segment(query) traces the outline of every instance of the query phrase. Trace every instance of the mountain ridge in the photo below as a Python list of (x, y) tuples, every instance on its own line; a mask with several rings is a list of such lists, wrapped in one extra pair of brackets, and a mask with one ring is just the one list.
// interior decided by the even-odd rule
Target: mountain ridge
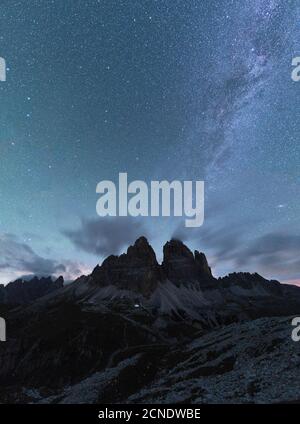
[[(204, 254), (191, 252), (181, 241), (171, 241), (166, 244), (162, 263), (158, 264), (153, 250), (146, 239), (142, 237), (122, 255), (108, 257), (87, 276), (82, 276), (70, 284), (58, 288), (31, 302), (7, 309), (0, 304), (0, 313), (7, 321), (7, 341), (0, 344), (0, 403), (166, 403), (235, 402), (276, 402), (297, 400), (300, 377), (300, 345), (290, 340), (292, 315), (300, 315), (300, 289), (264, 279), (260, 274), (234, 273), (222, 278), (214, 278)], [(289, 388), (284, 392), (274, 389), (273, 375), (279, 375), (281, 385)]]
[(50, 293), (63, 287), (64, 283), (64, 280), (62, 276), (59, 277), (54, 280), (50, 277), (41, 277), (33, 276), (31, 279), (27, 280), (20, 278), (16, 280), (5, 285), (0, 285), (0, 303), (11, 304), (16, 305), (20, 304), (24, 304), (32, 302), (45, 295)]

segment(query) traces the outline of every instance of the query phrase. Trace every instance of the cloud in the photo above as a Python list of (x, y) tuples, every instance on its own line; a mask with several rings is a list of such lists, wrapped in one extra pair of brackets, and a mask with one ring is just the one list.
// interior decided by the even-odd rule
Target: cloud
[(300, 273), (300, 235), (283, 232), (277, 232), (267, 233), (257, 237), (249, 238), (249, 234), (245, 235), (245, 223), (224, 226), (210, 223), (210, 224), (194, 231), (187, 231), (181, 226), (175, 232), (173, 237), (186, 241), (192, 242), (205, 251), (209, 252), (209, 256), (211, 264), (219, 269), (225, 268), (231, 271), (257, 271), (269, 277), (285, 280), (299, 279)]
[(88, 253), (91, 253), (98, 256), (105, 256), (113, 254), (118, 254), (124, 246), (127, 246), (135, 241), (139, 236), (145, 235), (145, 229), (141, 221), (136, 218), (128, 217), (106, 217), (93, 219), (82, 218), (80, 227), (74, 230), (65, 229), (62, 232), (73, 244), (77, 248)]
[(23, 275), (38, 275), (36, 276), (62, 275), (66, 278), (74, 277), (81, 274), (81, 272), (77, 263), (69, 261), (62, 262), (54, 259), (45, 258), (39, 255), (27, 244), (19, 240), (14, 234), (5, 233), (0, 236), (0, 263), (1, 283), (6, 282)]
[(246, 250), (248, 256), (252, 256), (255, 257), (263, 255), (267, 255), (277, 253), (296, 252), (298, 253), (300, 249), (300, 235), (293, 234), (277, 233), (271, 233), (262, 236), (251, 246)]
[(256, 239), (246, 247), (240, 250), (240, 251), (236, 258), (236, 264), (241, 267), (249, 262), (255, 262), (259, 267), (267, 272), (269, 271), (285, 278), (298, 278), (300, 273), (300, 260), (299, 256), (300, 246), (300, 235), (295, 234), (283, 233), (277, 233), (266, 234)]
[(66, 270), (64, 265), (54, 260), (44, 258), (35, 253), (31, 247), (25, 243), (19, 241), (15, 235), (6, 233), (0, 236), (0, 269), (13, 269), (19, 271), (37, 274), (46, 274), (50, 275), (65, 271)]
[(229, 261), (235, 258), (238, 254), (242, 246), (245, 246), (245, 227), (249, 230), (257, 225), (257, 219), (255, 218), (233, 222), (231, 215), (232, 213), (231, 206), (222, 199), (214, 199), (206, 203), (205, 216), (206, 216), (203, 227), (197, 228), (185, 228), (182, 222), (175, 230), (172, 237), (187, 242), (196, 242), (199, 248), (205, 251), (209, 250), (211, 254), (212, 265), (217, 265), (221, 262)]

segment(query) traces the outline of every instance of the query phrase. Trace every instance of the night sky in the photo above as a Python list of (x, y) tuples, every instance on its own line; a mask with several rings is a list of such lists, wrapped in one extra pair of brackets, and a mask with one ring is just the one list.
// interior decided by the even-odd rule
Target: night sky
[[(300, 55), (300, 5), (298, 1), (256, 0), (224, 0), (220, 1), (182, 0), (79, 0), (2, 0), (0, 6), (0, 55), (7, 61), (7, 81), (0, 84), (0, 282), (5, 283), (21, 275), (63, 274), (68, 280), (89, 271), (108, 254), (121, 252), (140, 235), (146, 235), (161, 259), (163, 243), (172, 237), (182, 238), (190, 247), (206, 252), (216, 276), (237, 270), (256, 271), (267, 277), (287, 281), (300, 281), (300, 173), (299, 114), (300, 84), (291, 80), (292, 58)], [(206, 181), (205, 223), (198, 229), (185, 228), (181, 218), (98, 218), (96, 212), (96, 184), (103, 179), (117, 182), (119, 172), (127, 172), (129, 180), (185, 179)]]

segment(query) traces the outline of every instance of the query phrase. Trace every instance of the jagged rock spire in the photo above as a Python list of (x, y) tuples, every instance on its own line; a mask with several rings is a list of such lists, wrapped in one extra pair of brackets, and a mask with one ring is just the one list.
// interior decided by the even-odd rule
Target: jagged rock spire
[(163, 249), (164, 257), (162, 265), (164, 272), (169, 280), (178, 282), (184, 281), (195, 280), (212, 278), (211, 270), (208, 265), (207, 260), (204, 254), (197, 251), (195, 251), (195, 257), (193, 254), (183, 242), (173, 239), (165, 244)]
[(194, 256), (192, 252), (180, 241), (176, 240), (172, 240), (166, 243), (163, 249), (164, 258), (161, 265), (158, 264), (155, 253), (148, 241), (145, 237), (140, 237), (134, 244), (127, 249), (127, 252), (118, 256), (110, 256), (103, 261), (102, 265), (95, 268), (91, 276), (93, 281), (97, 284), (104, 286), (113, 285), (118, 288), (138, 291), (143, 294), (149, 294), (157, 287), (159, 283), (169, 280), (177, 284), (182, 284), (192, 282), (201, 282), (212, 279), (211, 271), (207, 263), (205, 255), (196, 251)]
[(149, 294), (157, 285), (161, 279), (160, 272), (160, 267), (156, 259), (155, 253), (145, 237), (140, 237), (134, 244), (127, 249), (127, 252), (118, 256), (109, 256), (102, 264), (102, 265), (95, 268), (92, 274), (93, 281), (101, 285), (113, 285), (122, 289), (134, 290), (145, 295)]

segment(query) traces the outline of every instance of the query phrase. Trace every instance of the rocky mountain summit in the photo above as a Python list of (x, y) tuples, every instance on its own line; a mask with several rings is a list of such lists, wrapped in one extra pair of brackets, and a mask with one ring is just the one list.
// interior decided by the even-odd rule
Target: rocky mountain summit
[[(158, 263), (155, 253), (145, 238), (141, 237), (120, 256), (109, 256), (87, 276), (83, 276), (67, 286), (62, 286), (62, 279), (52, 284), (59, 286), (35, 300), (7, 309), (0, 301), (0, 314), (7, 319), (7, 342), (0, 344), (0, 403), (87, 403), (152, 402), (156, 403), (185, 402), (273, 402), (298, 401), (300, 374), (300, 346), (291, 340), (291, 317), (300, 314), (300, 288), (266, 280), (258, 274), (234, 273), (218, 279), (213, 276), (204, 254), (197, 251), (193, 253), (179, 240), (171, 240), (164, 245), (162, 264)], [(274, 386), (274, 374), (280, 382)], [(25, 300), (24, 294), (18, 298)]]
[(37, 299), (58, 289), (63, 287), (64, 281), (63, 277), (60, 277), (53, 281), (51, 277), (46, 277), (37, 278), (39, 277), (34, 277), (28, 280), (18, 279), (6, 285), (0, 285), (0, 304), (10, 304), (14, 305), (23, 304), (29, 303)]
[(89, 284), (94, 283), (102, 287), (111, 285), (124, 290), (128, 290), (145, 295), (146, 297), (150, 296), (161, 283), (167, 281), (171, 281), (178, 285), (185, 282), (207, 281), (212, 279), (212, 275), (206, 259), (205, 255), (196, 251), (194, 255), (182, 242), (175, 240), (166, 243), (163, 250), (164, 258), (161, 265), (158, 264), (155, 253), (145, 237), (140, 237), (133, 246), (128, 247), (127, 253), (117, 256), (109, 256), (101, 265), (96, 267), (88, 280)]
[(300, 292), (297, 288), (281, 284), (277, 281), (264, 279), (260, 274), (241, 273), (233, 273), (218, 279), (213, 276), (205, 255), (197, 251), (193, 253), (180, 240), (172, 240), (166, 243), (163, 249), (163, 260), (160, 265), (157, 261), (155, 253), (145, 237), (141, 237), (120, 256), (109, 256), (102, 264), (97, 266), (89, 276), (83, 277), (74, 282), (72, 294), (95, 306), (103, 301), (114, 302), (118, 299), (126, 299), (130, 302), (159, 314), (175, 315), (185, 319), (194, 319), (209, 327), (215, 323), (227, 322), (237, 319), (251, 318), (267, 315), (280, 315), (297, 313), (300, 305)]

